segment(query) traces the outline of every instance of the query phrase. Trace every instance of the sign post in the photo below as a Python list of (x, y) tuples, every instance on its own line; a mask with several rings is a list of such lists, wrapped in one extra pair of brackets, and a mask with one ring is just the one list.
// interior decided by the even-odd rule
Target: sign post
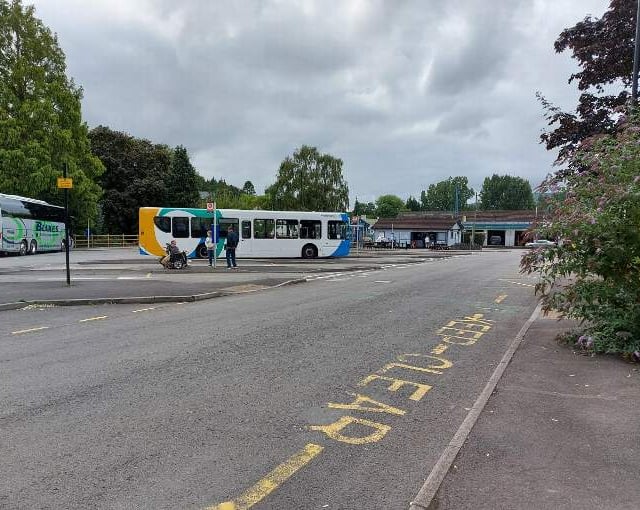
[(57, 179), (57, 187), (64, 190), (65, 225), (65, 249), (66, 271), (66, 281), (68, 286), (70, 286), (70, 275), (69, 252), (70, 248), (69, 237), (69, 223), (68, 200), (69, 189), (73, 188), (73, 182), (71, 178), (67, 178), (67, 162), (65, 162), (63, 168), (63, 177)]
[(213, 265), (214, 269), (216, 268), (217, 260), (217, 230), (216, 207), (216, 202), (207, 202), (207, 211), (213, 214), (212, 235), (212, 240), (214, 244)]

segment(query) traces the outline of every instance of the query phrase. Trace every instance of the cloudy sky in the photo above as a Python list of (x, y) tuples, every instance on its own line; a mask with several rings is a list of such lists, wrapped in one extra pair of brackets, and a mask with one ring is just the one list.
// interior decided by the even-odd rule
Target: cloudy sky
[(577, 68), (568, 54), (555, 54), (552, 44), (560, 32), (588, 15), (600, 17), (608, 8), (609, 0), (217, 0), (23, 0), (36, 6), (36, 15), (57, 34), (67, 58), (68, 72), (84, 90), (83, 115), (90, 127), (102, 125), (159, 143), (186, 146), (199, 173), (239, 186), (251, 179), (259, 194), (274, 181), (281, 160), (305, 143), (344, 160), (343, 170), (352, 200), (372, 201), (381, 194), (394, 193), (404, 199), (449, 176), (464, 175), (478, 192), (484, 178), (494, 173), (526, 177), (535, 187), (550, 170), (556, 154), (547, 152), (538, 140), (545, 123), (536, 90), (564, 109), (575, 109), (577, 91), (566, 79)]

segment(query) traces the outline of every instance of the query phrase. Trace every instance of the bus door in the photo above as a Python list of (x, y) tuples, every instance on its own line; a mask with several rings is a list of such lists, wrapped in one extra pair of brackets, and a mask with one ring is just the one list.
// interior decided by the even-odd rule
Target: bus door
[(252, 243), (253, 232), (252, 229), (252, 220), (242, 219), (240, 223), (239, 239), (239, 243), (237, 249), (237, 255), (241, 257), (245, 256), (246, 257), (251, 256), (253, 248)]
[[(239, 231), (239, 220), (236, 218), (220, 218), (217, 225), (218, 231), (218, 236), (219, 242), (226, 243), (226, 239), (228, 231), (229, 226), (232, 226), (235, 232), (238, 233), (238, 237), (240, 238)], [(240, 241), (236, 250), (236, 253), (239, 253)], [(221, 254), (221, 256), (225, 256), (224, 250)]]

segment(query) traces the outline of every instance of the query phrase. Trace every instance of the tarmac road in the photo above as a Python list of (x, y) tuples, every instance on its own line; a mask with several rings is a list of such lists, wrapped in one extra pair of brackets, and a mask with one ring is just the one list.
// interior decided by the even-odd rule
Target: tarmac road
[[(26, 300), (0, 313), (0, 450), (0, 508), (205, 508), (218, 510), (263, 509), (519, 509), (637, 509), (640, 498), (639, 473), (640, 372), (637, 365), (616, 358), (580, 356), (553, 338), (570, 324), (532, 315), (520, 339), (515, 335), (534, 305), (533, 280), (517, 273), (518, 252), (499, 250), (441, 259), (425, 258), (421, 252), (374, 253), (333, 261), (240, 261), (240, 271), (211, 270), (199, 261), (187, 272), (167, 272), (129, 251), (72, 253), (72, 287), (66, 288), (62, 254), (0, 258), (2, 293), (47, 302), (47, 298), (101, 296), (96, 303), (109, 303), (108, 294), (134, 297), (128, 304), (70, 307), (28, 305)], [(442, 343), (442, 327), (478, 313), (488, 321), (469, 328), (484, 333), (474, 344), (460, 345)], [(447, 359), (452, 365), (427, 372), (389, 364), (418, 365), (419, 353)], [(194, 303), (179, 302), (213, 288), (207, 297), (226, 296)], [(435, 482), (438, 466), (455, 445), (454, 456)], [(174, 302), (137, 304), (157, 297), (163, 291)], [(458, 439), (471, 415), (480, 418)], [(271, 288), (288, 281), (302, 281), (304, 285)], [(501, 366), (506, 376), (489, 385)], [(369, 420), (344, 425), (347, 416)], [(502, 357), (515, 348), (513, 363)], [(486, 407), (479, 399), (489, 389)]]
[(238, 271), (227, 271), (224, 261), (219, 260), (216, 268), (210, 268), (205, 260), (193, 260), (185, 270), (166, 270), (159, 265), (156, 258), (141, 256), (133, 249), (97, 249), (72, 251), (70, 259), (71, 285), (67, 287), (65, 258), (63, 253), (39, 254), (35, 256), (0, 258), (0, 283), (2, 287), (0, 310), (12, 309), (36, 302), (54, 304), (91, 304), (109, 302), (137, 302), (141, 303), (206, 299), (238, 292), (238, 286), (273, 287), (315, 279), (333, 273), (376, 270), (389, 266), (457, 256), (453, 253), (418, 251), (362, 253), (343, 259), (294, 260), (288, 259), (239, 259)]

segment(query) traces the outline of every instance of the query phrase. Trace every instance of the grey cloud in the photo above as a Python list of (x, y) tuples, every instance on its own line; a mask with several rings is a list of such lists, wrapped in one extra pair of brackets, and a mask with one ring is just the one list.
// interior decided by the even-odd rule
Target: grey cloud
[[(591, 12), (598, 15), (606, 10), (609, 0), (583, 0), (584, 8), (569, 0), (488, 2), (477, 0), (454, 0), (282, 1), (148, 0), (139, 16), (77, 23), (72, 14), (78, 0), (57, 0), (55, 9), (50, 0), (33, 0), (38, 16), (60, 36), (70, 73), (84, 89), (83, 113), (90, 126), (101, 124), (171, 146), (184, 144), (203, 176), (221, 178), (237, 185), (251, 179), (259, 191), (272, 182), (281, 161), (304, 142), (343, 159), (352, 196), (369, 200), (382, 193), (416, 196), (423, 187), (452, 175), (467, 175), (475, 187), (494, 171), (512, 171), (538, 182), (549, 170), (553, 156), (538, 145), (538, 133), (545, 125), (534, 91), (572, 99), (565, 82), (571, 70), (566, 57), (556, 57), (551, 44), (559, 32)], [(89, 12), (105, 0), (83, 3), (83, 13)]]

